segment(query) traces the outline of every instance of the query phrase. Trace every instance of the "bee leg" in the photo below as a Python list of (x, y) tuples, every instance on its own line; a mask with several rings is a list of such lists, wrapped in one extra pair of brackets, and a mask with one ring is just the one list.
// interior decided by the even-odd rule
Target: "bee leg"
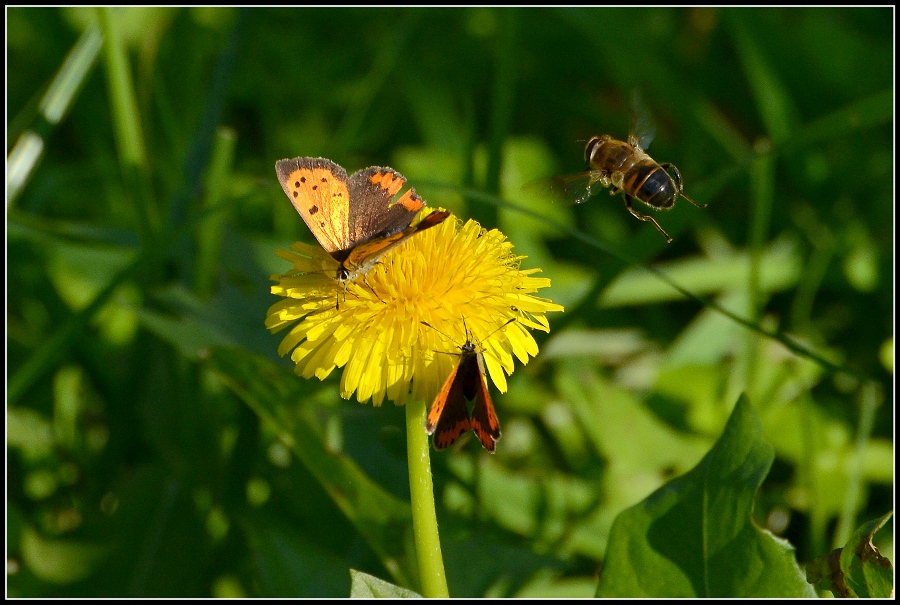
[(659, 166), (668, 172), (670, 169), (674, 174), (674, 179), (677, 191), (680, 196), (685, 198), (689, 202), (697, 207), (703, 208), (707, 207), (707, 204), (699, 204), (683, 193), (683, 183), (681, 175), (679, 171), (675, 165), (671, 163), (664, 163)]
[(667, 234), (653, 217), (644, 214), (636, 210), (632, 206), (632, 197), (626, 194), (624, 196), (626, 208), (636, 218), (642, 221), (651, 222), (666, 239), (668, 244), (674, 240)]

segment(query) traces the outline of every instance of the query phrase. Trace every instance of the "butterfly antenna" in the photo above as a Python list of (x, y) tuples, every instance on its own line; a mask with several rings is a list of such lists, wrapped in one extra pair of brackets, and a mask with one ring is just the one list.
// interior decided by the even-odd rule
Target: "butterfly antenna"
[[(517, 317), (512, 317), (502, 324), (496, 328), (485, 337), (477, 341), (479, 343), (484, 341), (488, 339), (511, 323), (517, 321)], [(467, 335), (467, 340), (470, 342), (476, 342), (472, 339), (472, 335), (469, 334), (466, 327)], [(464, 327), (465, 325), (465, 320), (463, 317)]]
[[(512, 317), (498, 327), (489, 334), (482, 340), (486, 340), (511, 323), (517, 321), (517, 317)], [(425, 321), (420, 321), (420, 323), (436, 331), (455, 344), (455, 340), (447, 334)], [(473, 336), (469, 331), (464, 317), (462, 317), (467, 342), (475, 342), (472, 340)]]
[(489, 338), (499, 331), (506, 327), (508, 325), (518, 320), (517, 319), (516, 317), (513, 317), (508, 320), (499, 326), (485, 338), (485, 339)]
[[(488, 334), (485, 338), (480, 340), (479, 342), (486, 340), (511, 323), (518, 320), (516, 317), (512, 317)], [(465, 317), (463, 317), (464, 328), (466, 332), (466, 337), (469, 342), (474, 342), (471, 337), (475, 335), (470, 334), (466, 325), (465, 321)]]
[(433, 326), (427, 322), (423, 321), (420, 322), (420, 323), (434, 330), (452, 342), (455, 340), (442, 331)]

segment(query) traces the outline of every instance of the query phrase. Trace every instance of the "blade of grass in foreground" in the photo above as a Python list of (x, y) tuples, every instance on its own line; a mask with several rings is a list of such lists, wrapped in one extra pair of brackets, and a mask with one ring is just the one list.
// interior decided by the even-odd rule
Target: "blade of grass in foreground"
[(102, 45), (103, 39), (97, 26), (86, 29), (64, 61), (41, 100), (39, 108), (39, 115), (46, 123), (35, 123), (19, 137), (9, 154), (7, 165), (7, 209), (15, 201), (27, 183), (43, 154), (47, 138), (53, 128), (61, 122), (73, 103), (96, 62)]
[(116, 141), (118, 158), (126, 191), (130, 192), (135, 205), (139, 233), (144, 242), (150, 241), (159, 227), (158, 209), (154, 206), (141, 119), (130, 66), (125, 47), (121, 39), (118, 20), (112, 15), (115, 9), (104, 7), (97, 9), (98, 19), (104, 38), (104, 46), (110, 108)]

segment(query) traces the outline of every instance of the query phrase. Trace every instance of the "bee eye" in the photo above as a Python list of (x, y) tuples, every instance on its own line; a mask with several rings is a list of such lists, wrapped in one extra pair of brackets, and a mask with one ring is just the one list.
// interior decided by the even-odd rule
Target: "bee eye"
[(593, 152), (600, 140), (600, 137), (595, 136), (590, 139), (586, 145), (584, 154), (585, 156), (585, 162), (590, 162), (593, 155)]

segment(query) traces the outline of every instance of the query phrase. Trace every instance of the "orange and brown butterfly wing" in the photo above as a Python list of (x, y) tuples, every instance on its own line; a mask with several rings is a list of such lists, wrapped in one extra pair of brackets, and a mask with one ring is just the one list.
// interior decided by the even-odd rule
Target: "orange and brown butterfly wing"
[[(497, 417), (489, 393), (484, 373), (482, 355), (476, 351), (474, 343), (468, 342), (462, 348), (460, 360), (445, 382), (427, 417), (425, 426), (427, 434), (434, 434), (433, 441), (436, 450), (441, 450), (453, 444), (464, 432), (470, 429), (475, 431), (484, 448), (493, 453), (495, 449), (495, 443), (501, 436)], [(468, 410), (468, 401), (474, 401), (474, 408), (471, 417)]]
[(321, 246), (338, 260), (343, 261), (341, 252), (352, 248), (354, 243), (349, 227), (352, 212), (351, 203), (352, 194), (345, 170), (330, 160), (323, 158), (307, 158), (280, 159), (276, 164), (277, 177), (284, 191)]
[(477, 376), (472, 380), (477, 383), (471, 396), (467, 395), (474, 403), (470, 421), (470, 426), (477, 435), (484, 448), (493, 454), (495, 447), (495, 443), (501, 436), (498, 420), (489, 392), (484, 371), (483, 357), (481, 353), (476, 353), (474, 364)]
[(471, 428), (467, 403), (463, 394), (464, 390), (462, 379), (464, 375), (464, 366), (467, 359), (464, 355), (451, 372), (433, 403), (426, 419), (425, 428), (427, 434), (433, 434), (433, 443), (436, 450), (442, 450), (451, 445), (465, 432)]
[(348, 272), (359, 271), (364, 272), (389, 250), (401, 244), (414, 235), (424, 230), (437, 225), (444, 221), (452, 213), (444, 211), (433, 211), (416, 224), (410, 226), (399, 232), (385, 237), (379, 237), (360, 244), (353, 248), (342, 263)]
[(349, 235), (352, 242), (358, 244), (376, 237), (386, 237), (405, 230), (411, 223), (417, 214), (427, 204), (410, 188), (397, 198), (400, 191), (406, 182), (406, 178), (391, 168), (373, 166), (356, 172), (349, 177), (348, 187), (350, 192), (349, 225)]

